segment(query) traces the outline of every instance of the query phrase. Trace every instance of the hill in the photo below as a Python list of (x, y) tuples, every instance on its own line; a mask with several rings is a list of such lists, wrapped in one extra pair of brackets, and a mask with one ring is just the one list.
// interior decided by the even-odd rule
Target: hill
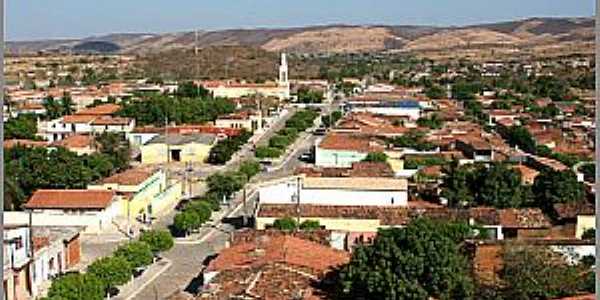
[(486, 51), (493, 50), (495, 54), (510, 53), (543, 53), (547, 55), (560, 55), (571, 52), (584, 53), (592, 53), (594, 37), (594, 21), (590, 18), (532, 18), (523, 20), (457, 27), (406, 26), (357, 26), (335, 25), (277, 29), (238, 29), (214, 31), (184, 32), (160, 34), (114, 34), (77, 40), (56, 40), (13, 42), (7, 43), (9, 51), (21, 53), (28, 52), (72, 49), (84, 42), (100, 42), (111, 43), (119, 47), (121, 53), (154, 53), (166, 50), (204, 48), (219, 46), (244, 46), (257, 47), (270, 52), (325, 53), (333, 53), (393, 51), (443, 56), (452, 54), (456, 48), (475, 55), (484, 55)]

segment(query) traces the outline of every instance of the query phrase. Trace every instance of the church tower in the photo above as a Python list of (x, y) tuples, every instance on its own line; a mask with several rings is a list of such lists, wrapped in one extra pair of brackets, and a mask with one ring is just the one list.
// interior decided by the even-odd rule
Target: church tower
[(289, 98), (290, 96), (290, 89), (289, 76), (288, 69), (287, 58), (285, 53), (281, 53), (281, 62), (279, 68), (279, 78), (278, 83), (281, 88), (285, 89), (284, 96), (284, 98)]

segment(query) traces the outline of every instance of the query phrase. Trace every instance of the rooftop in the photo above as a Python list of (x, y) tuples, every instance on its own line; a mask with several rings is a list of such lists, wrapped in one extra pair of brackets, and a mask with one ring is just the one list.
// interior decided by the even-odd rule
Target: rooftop
[(109, 104), (104, 104), (89, 108), (84, 109), (77, 112), (76, 115), (91, 115), (95, 116), (106, 115), (112, 115), (120, 110), (121, 108), (120, 106), (116, 104), (108, 103)]
[(147, 143), (150, 144), (159, 144), (180, 145), (195, 143), (210, 145), (214, 143), (216, 139), (216, 135), (212, 134), (192, 133), (194, 134), (173, 134), (156, 136)]
[(87, 135), (71, 135), (62, 140), (58, 141), (57, 140), (53, 145), (67, 148), (80, 148), (91, 147), (93, 142), (93, 138), (91, 136)]
[(372, 152), (380, 152), (385, 149), (384, 145), (376, 140), (368, 137), (352, 135), (348, 134), (330, 133), (322, 140), (318, 147), (323, 149), (334, 150), (341, 150), (356, 151), (365, 153)]
[(129, 169), (111, 176), (102, 180), (102, 184), (108, 184), (131, 185), (138, 185), (142, 183), (152, 176), (152, 175), (156, 173), (156, 170), (152, 168), (132, 168), (134, 169)]
[(114, 191), (96, 190), (37, 190), (25, 205), (25, 208), (32, 209), (104, 209), (110, 204), (115, 196)]

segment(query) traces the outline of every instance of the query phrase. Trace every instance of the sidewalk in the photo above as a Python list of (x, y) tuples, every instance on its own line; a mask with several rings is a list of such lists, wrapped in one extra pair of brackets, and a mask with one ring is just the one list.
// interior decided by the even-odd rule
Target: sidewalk
[(132, 299), (148, 285), (165, 271), (172, 265), (171, 261), (165, 258), (151, 265), (144, 271), (142, 275), (138, 277), (124, 285), (119, 288), (119, 294), (111, 299), (115, 300), (128, 300)]

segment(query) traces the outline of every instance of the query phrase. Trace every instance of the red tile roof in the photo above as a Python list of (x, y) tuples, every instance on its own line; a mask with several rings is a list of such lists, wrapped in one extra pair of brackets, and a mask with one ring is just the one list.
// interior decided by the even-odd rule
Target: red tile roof
[(112, 104), (108, 103), (110, 104), (104, 104), (89, 108), (84, 109), (77, 112), (76, 115), (90, 115), (94, 116), (107, 115), (112, 115), (120, 110), (122, 108), (118, 105), (116, 104)]
[(21, 139), (12, 139), (10, 140), (5, 140), (4, 143), (4, 148), (9, 149), (14, 147), (18, 145), (20, 146), (29, 147), (46, 147), (48, 146), (48, 142), (42, 141), (29, 140)]
[(131, 119), (130, 118), (118, 117), (103, 116), (97, 118), (92, 121), (92, 125), (129, 125), (131, 121)]
[(33, 209), (102, 209), (107, 207), (112, 202), (115, 195), (114, 191), (96, 190), (37, 190), (25, 205), (26, 208)]
[(365, 153), (372, 152), (380, 152), (385, 150), (385, 148), (381, 143), (374, 139), (362, 136), (351, 135), (347, 134), (341, 134), (331, 133), (326, 136), (321, 142), (318, 147), (323, 149), (334, 150), (344, 150), (361, 152)]
[(96, 117), (95, 116), (85, 115), (67, 115), (63, 117), (63, 122), (66, 123), (89, 123), (93, 121)]
[(394, 172), (388, 163), (370, 162), (354, 162), (351, 168), (299, 168), (296, 170), (296, 174), (305, 174), (309, 177), (394, 177)]
[(138, 185), (142, 183), (153, 175), (156, 171), (152, 168), (136, 168), (132, 169), (129, 169), (111, 176), (102, 180), (102, 183), (107, 184), (132, 185)]
[(281, 263), (297, 267), (305, 267), (316, 273), (320, 273), (328, 271), (349, 261), (349, 254), (345, 252), (336, 250), (313, 242), (286, 235), (287, 236), (269, 237), (264, 237), (254, 242), (246, 242), (235, 245), (227, 249), (223, 250), (215, 260), (211, 261), (207, 269), (209, 271), (221, 271), (247, 267), (256, 267), (272, 263)]
[(93, 140), (93, 138), (88, 135), (71, 135), (62, 140), (55, 142), (54, 145), (57, 146), (64, 147), (68, 149), (73, 148), (82, 148), (91, 147)]

